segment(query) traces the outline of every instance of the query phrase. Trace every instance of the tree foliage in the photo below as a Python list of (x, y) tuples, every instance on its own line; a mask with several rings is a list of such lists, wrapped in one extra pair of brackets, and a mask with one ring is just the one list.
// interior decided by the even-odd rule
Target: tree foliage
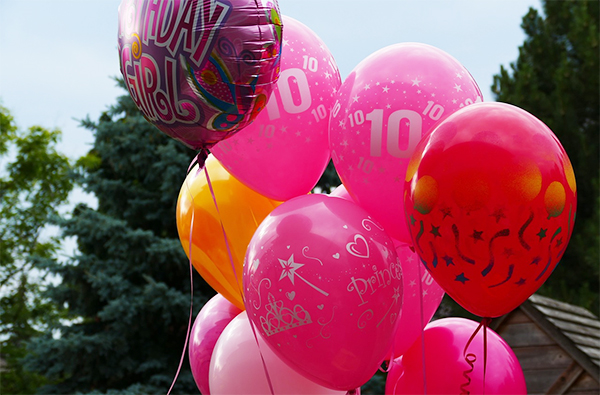
[(600, 94), (599, 81), (599, 1), (553, 1), (543, 0), (543, 16), (532, 7), (523, 18), (522, 27), (527, 36), (525, 42), (519, 49), (518, 59), (510, 65), (510, 71), (502, 65), (499, 74), (495, 75), (492, 88), (497, 100), (514, 104), (530, 112), (546, 123), (558, 137), (568, 154), (575, 170), (578, 196), (577, 218), (570, 244), (560, 264), (540, 291), (548, 295), (598, 311), (599, 264), (600, 260), (599, 249), (599, 147)]
[[(71, 217), (61, 220), (63, 235), (77, 237), (79, 254), (64, 264), (55, 263), (50, 269), (62, 278), (62, 282), (48, 291), (56, 305), (68, 306), (70, 323), (57, 327), (61, 337), (41, 336), (31, 343), (28, 366), (56, 382), (41, 389), (46, 393), (166, 393), (175, 376), (185, 341), (190, 309), (190, 268), (177, 234), (175, 211), (178, 193), (194, 153), (178, 142), (165, 136), (143, 118), (128, 95), (124, 95), (95, 122), (88, 119), (82, 123), (95, 134), (95, 143), (90, 152), (78, 161), (79, 182), (98, 199), (97, 209), (78, 204)], [(194, 271), (194, 314), (214, 293)], [(172, 393), (196, 393), (197, 389), (191, 375), (189, 365), (184, 365)]]
[(44, 279), (47, 273), (44, 264), (46, 260), (55, 257), (59, 246), (59, 239), (43, 232), (58, 213), (57, 208), (66, 201), (73, 185), (70, 160), (55, 150), (61, 134), (59, 130), (51, 131), (38, 126), (31, 127), (26, 131), (19, 131), (7, 109), (0, 106), (0, 158), (7, 162), (0, 170), (0, 247), (0, 326), (2, 357), (7, 361), (7, 369), (1, 372), (0, 393), (33, 393), (39, 385), (45, 383), (45, 378), (24, 370), (21, 359), (26, 355), (26, 341), (47, 329), (61, 317), (61, 309), (57, 308), (42, 295), (45, 284)]

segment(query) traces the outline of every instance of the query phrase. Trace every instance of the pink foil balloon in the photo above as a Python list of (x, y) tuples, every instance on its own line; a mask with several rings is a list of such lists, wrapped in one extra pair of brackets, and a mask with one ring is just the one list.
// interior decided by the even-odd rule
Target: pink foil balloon
[(215, 347), (210, 367), (210, 386), (212, 395), (247, 395), (251, 394), (264, 395), (272, 393), (267, 380), (267, 372), (273, 387), (273, 391), (275, 395), (288, 394), (343, 395), (346, 393), (325, 388), (307, 379), (295, 371), (274, 354), (260, 337), (255, 338), (246, 313), (243, 312), (232, 320), (222, 333)]
[(417, 254), (407, 244), (396, 242), (396, 251), (400, 260), (403, 276), (403, 306), (395, 336), (393, 350), (388, 357), (393, 358), (403, 355), (422, 334), (423, 329), (430, 321), (439, 306), (444, 295), (444, 291), (435, 281), (428, 271), (423, 267)]
[(231, 174), (252, 189), (269, 198), (282, 201), (308, 193), (314, 187), (321, 176), (330, 158), (328, 142), (328, 124), (329, 114), (341, 82), (339, 71), (333, 58), (323, 41), (309, 28), (296, 20), (284, 16), (285, 34), (281, 57), (281, 75), (264, 111), (241, 133), (216, 145), (211, 151)]
[(425, 329), (425, 357), (426, 393), (424, 385), (421, 342), (417, 341), (401, 358), (396, 359), (386, 381), (386, 394), (458, 394), (462, 393), (481, 394), (506, 394), (515, 395), (527, 393), (523, 372), (517, 358), (506, 342), (491, 329), (487, 328), (487, 362), (484, 387), (483, 362), (484, 364), (483, 327), (477, 334), (467, 350), (467, 363), (463, 354), (466, 344), (479, 325), (477, 322), (461, 318), (446, 318), (430, 323)]
[(392, 241), (379, 225), (359, 206), (344, 199), (324, 195), (312, 194), (291, 199), (277, 208), (261, 223), (248, 247), (243, 275), (246, 307), (249, 316), (260, 334), (275, 353), (296, 370), (312, 380), (326, 387), (342, 390), (351, 390), (362, 385), (372, 377), (389, 351), (402, 303), (402, 272)]
[(210, 395), (209, 382), (209, 372), (211, 357), (215, 346), (219, 337), (227, 325), (242, 311), (226, 299), (221, 294), (217, 294), (205, 304), (195, 319), (190, 338), (189, 349), (189, 357), (192, 373), (196, 383), (200, 391), (203, 395)]
[(282, 29), (277, 0), (220, 0), (122, 0), (119, 9), (118, 47), (121, 72), (132, 99), (146, 119), (166, 134), (194, 149), (208, 148), (248, 125), (264, 107), (278, 77), (282, 35)]
[(406, 226), (403, 205), (404, 179), (409, 160), (418, 142), (437, 122), (460, 108), (482, 100), (481, 92), (468, 71), (455, 59), (443, 51), (428, 45), (416, 43), (403, 43), (390, 46), (373, 53), (356, 66), (343, 83), (338, 94), (338, 100), (333, 108), (329, 126), (330, 146), (335, 167), (343, 183), (354, 200), (384, 226), (390, 236), (402, 242), (411, 242), (410, 235)]

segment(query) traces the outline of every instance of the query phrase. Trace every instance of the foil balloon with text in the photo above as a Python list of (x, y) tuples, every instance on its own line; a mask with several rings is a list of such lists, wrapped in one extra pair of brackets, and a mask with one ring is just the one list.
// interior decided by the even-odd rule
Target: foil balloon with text
[(302, 375), (325, 387), (340, 390), (352, 390), (366, 383), (376, 372), (391, 346), (402, 304), (402, 271), (391, 239), (368, 213), (357, 205), (344, 199), (317, 194), (311, 194), (294, 198), (280, 205), (259, 226), (248, 247), (244, 269), (244, 286), (246, 310), (258, 333), (278, 356)]
[[(180, 190), (176, 210), (177, 229), (181, 244), (196, 270), (210, 286), (238, 308), (244, 310), (242, 286), (242, 267), (247, 246), (261, 221), (280, 203), (269, 199), (251, 190), (229, 174), (213, 156), (209, 154), (204, 168), (194, 165), (185, 180)], [(205, 170), (210, 175), (207, 180)], [(190, 257), (190, 239), (192, 244)]]
[(417, 145), (406, 174), (405, 211), (415, 250), (438, 284), (456, 301), (472, 313), (484, 317), (498, 317), (517, 307), (539, 288), (550, 275), (564, 253), (573, 230), (576, 210), (576, 183), (572, 165), (560, 142), (545, 124), (523, 109), (505, 103), (478, 103), (460, 110), (443, 121)]
[(270, 198), (283, 201), (308, 193), (317, 183), (329, 161), (328, 128), (329, 114), (341, 82), (340, 75), (334, 59), (323, 41), (307, 26), (284, 15), (285, 35), (282, 48), (280, 77), (265, 109), (244, 132), (216, 145), (211, 151), (234, 176), (254, 190)]
[(168, 135), (177, 139), (192, 149), (205, 149), (235, 133), (250, 123), (264, 107), (278, 77), (282, 34), (278, 5), (276, 0), (122, 0), (119, 8), (118, 41), (120, 67), (125, 83), (133, 100), (146, 119)]
[(410, 235), (406, 226), (402, 201), (404, 187), (403, 180), (410, 158), (418, 142), (436, 123), (457, 110), (472, 103), (482, 101), (482, 95), (476, 83), (466, 69), (454, 58), (440, 49), (421, 43), (402, 43), (389, 46), (374, 53), (359, 63), (343, 82), (331, 115), (329, 128), (330, 146), (333, 162), (343, 183), (354, 200), (384, 226), (390, 236), (401, 242), (410, 242)]

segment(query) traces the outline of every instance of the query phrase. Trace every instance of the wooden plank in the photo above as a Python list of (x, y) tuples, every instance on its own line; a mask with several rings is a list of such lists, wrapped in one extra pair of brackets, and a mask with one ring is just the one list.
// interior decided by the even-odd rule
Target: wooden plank
[(531, 319), (518, 308), (508, 313), (503, 316), (499, 317), (493, 319), (489, 327), (497, 333), (500, 333), (506, 325), (517, 323), (524, 323), (531, 322)]
[(515, 347), (534, 346), (543, 346), (556, 344), (556, 342), (547, 335), (539, 326), (532, 322), (528, 323), (513, 324), (505, 326), (500, 334), (503, 339), (513, 348)]
[(593, 378), (590, 374), (586, 372), (579, 377), (575, 382), (571, 388), (571, 391), (580, 390), (595, 390), (596, 394), (600, 393), (600, 383), (598, 378)]
[(512, 312), (508, 318), (508, 319), (505, 324), (512, 324), (527, 323), (531, 322), (531, 319), (524, 313), (519, 309), (517, 309)]
[(600, 349), (597, 348), (580, 345), (577, 345), (577, 347), (585, 353), (592, 358), (600, 358)]
[(558, 310), (553, 309), (538, 305), (537, 308), (545, 314), (550, 317), (569, 322), (571, 322), (600, 330), (600, 322), (599, 320), (568, 313)]
[(549, 346), (517, 347), (511, 347), (518, 360), (523, 370), (542, 370), (564, 368), (568, 367), (574, 360), (558, 345), (553, 345)]
[(592, 347), (600, 349), (600, 340), (587, 336), (576, 334), (569, 332), (563, 332), (566, 336), (570, 338), (574, 343)]
[(584, 369), (574, 361), (570, 366), (565, 369), (548, 390), (546, 394), (565, 394), (569, 389), (574, 382), (584, 373)]
[(562, 330), (582, 335), (589, 336), (593, 338), (598, 338), (598, 331), (597, 329), (584, 326), (577, 324), (555, 319), (551, 317), (546, 317), (546, 319)]
[(527, 299), (520, 307), (523, 311), (526, 314), (541, 327), (541, 329), (559, 345), (589, 373), (594, 377), (600, 376), (600, 368), (591, 360), (589, 356), (582, 351), (558, 328)]
[(550, 387), (553, 382), (561, 375), (565, 368), (560, 368), (558, 369), (534, 370), (523, 370), (525, 378), (527, 390), (527, 394), (545, 394)]
[(535, 304), (569, 312), (593, 319), (599, 319), (596, 316), (586, 309), (579, 306), (572, 305), (549, 298), (536, 294), (532, 294), (528, 300)]

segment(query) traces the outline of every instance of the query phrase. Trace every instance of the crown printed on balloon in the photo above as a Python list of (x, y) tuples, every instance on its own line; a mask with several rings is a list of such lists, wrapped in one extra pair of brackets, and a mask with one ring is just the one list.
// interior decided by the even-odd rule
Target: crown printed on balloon
[(266, 315), (260, 317), (261, 326), (267, 337), (283, 331), (308, 324), (313, 323), (309, 313), (300, 305), (294, 305), (293, 310), (283, 306), (283, 301), (276, 301), (273, 295), (269, 292), (268, 299), (269, 303), (265, 306), (268, 311)]

